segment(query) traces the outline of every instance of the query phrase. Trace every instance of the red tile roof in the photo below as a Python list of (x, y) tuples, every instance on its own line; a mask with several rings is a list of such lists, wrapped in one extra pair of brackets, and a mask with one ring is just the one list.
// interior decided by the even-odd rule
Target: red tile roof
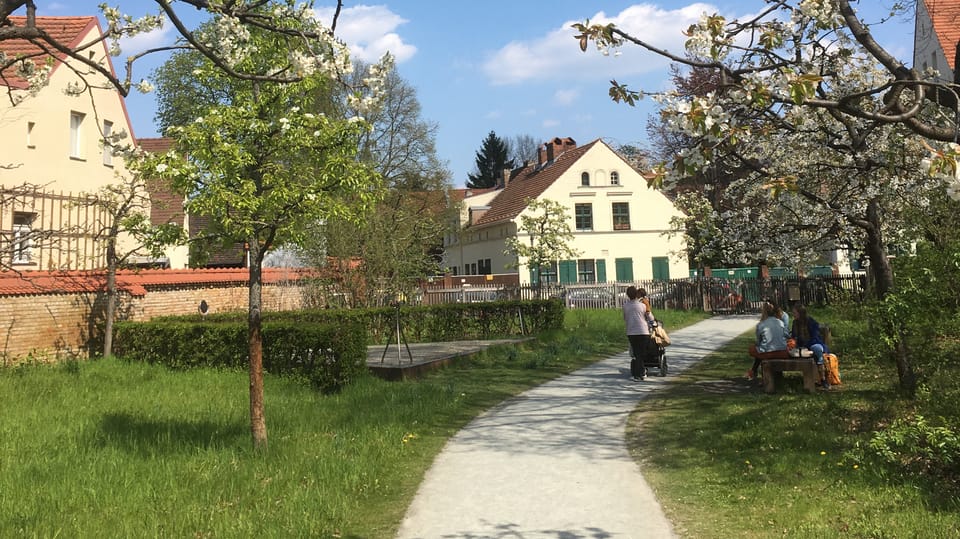
[[(51, 41), (59, 43), (72, 50), (81, 44), (81, 39), (93, 28), (99, 28), (99, 23), (96, 17), (91, 16), (73, 17), (49, 17), (37, 16), (36, 27), (46, 33)], [(45, 39), (26, 40), (22, 39), (3, 39), (3, 35), (10, 32), (11, 26), (0, 27), (0, 49), (10, 58), (25, 56), (30, 58), (38, 67), (42, 67), (49, 57), (55, 58), (54, 70), (60, 65), (65, 57), (64, 53), (54, 50)], [(25, 80), (15, 75), (15, 68), (11, 66), (4, 70), (0, 76), (0, 86), (7, 86), (22, 88), (27, 85)], [(26, 27), (26, 16), (11, 16), (7, 18), (14, 27)]]
[(166, 137), (160, 137), (158, 138), (138, 138), (137, 142), (144, 151), (151, 153), (161, 153), (166, 152), (172, 148), (175, 142), (174, 139)]
[(960, 40), (960, 0), (924, 0), (931, 21), (943, 52), (951, 69), (955, 68), (955, 57), (957, 45)]
[(555, 157), (553, 162), (541, 168), (534, 165), (529, 165), (512, 173), (509, 184), (489, 203), (490, 209), (476, 221), (475, 226), (486, 225), (515, 218), (527, 207), (527, 200), (537, 198), (574, 164), (581, 157), (598, 143), (604, 144), (598, 139), (585, 145), (566, 151)]
[[(0, 296), (12, 296), (93, 292), (106, 291), (106, 277), (104, 272), (69, 271), (59, 272), (35, 271), (13, 272), (0, 272)], [(144, 296), (148, 289), (188, 285), (243, 284), (248, 282), (248, 270), (244, 268), (230, 269), (162, 270), (119, 271), (117, 277), (118, 288), (134, 296)], [(262, 283), (269, 284), (299, 279), (304, 270), (284, 268), (263, 268)]]
[[(183, 224), (185, 215), (183, 209), (184, 196), (175, 193), (168, 181), (155, 180), (148, 182), (151, 200), (151, 224), (158, 225), (175, 222)], [(173, 138), (161, 137), (159, 138), (137, 138), (137, 144), (145, 151), (151, 153), (164, 153), (171, 149), (175, 142)]]

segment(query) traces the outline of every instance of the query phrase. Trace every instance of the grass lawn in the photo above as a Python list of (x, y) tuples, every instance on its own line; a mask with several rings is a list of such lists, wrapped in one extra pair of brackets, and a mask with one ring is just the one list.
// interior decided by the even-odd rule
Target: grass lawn
[[(263, 455), (252, 451), (249, 431), (248, 384), (246, 372), (203, 369), (180, 371), (112, 359), (51, 365), (28, 365), (0, 370), (0, 388), (5, 412), (0, 416), (0, 537), (145, 537), (297, 537), (392, 538), (427, 468), (450, 436), (480, 412), (523, 390), (627, 348), (619, 312), (569, 311), (565, 329), (518, 346), (498, 346), (418, 381), (386, 382), (369, 376), (336, 395), (324, 396), (293, 380), (267, 376), (265, 386), (269, 448)], [(670, 329), (703, 318), (689, 313), (660, 313)]]
[[(519, 345), (494, 347), (418, 381), (386, 382), (369, 376), (336, 395), (324, 396), (293, 380), (267, 376), (265, 386), (269, 449), (263, 453), (252, 452), (248, 416), (248, 380), (245, 372), (209, 370), (172, 371), (162, 367), (109, 360), (0, 368), (0, 391), (4, 406), (0, 419), (0, 537), (293, 537), (392, 538), (429, 464), (452, 434), (482, 411), (530, 387), (627, 348), (618, 311), (568, 311), (565, 329)], [(799, 374), (790, 375), (777, 395), (766, 395), (739, 377), (748, 366), (748, 336), (684, 374), (670, 377), (670, 386), (644, 400), (630, 424), (629, 441), (677, 530), (687, 537), (960, 537), (960, 502), (942, 499), (921, 484), (885, 481), (859, 466), (846, 454), (903, 404), (895, 395), (893, 366), (859, 365), (853, 353), (838, 347), (844, 384), (837, 392), (802, 394)], [(702, 318), (699, 313), (657, 312), (671, 331)]]
[[(747, 382), (742, 373), (753, 363), (746, 353), (753, 336), (747, 335), (675, 378), (667, 389), (643, 401), (628, 423), (628, 443), (667, 514), (683, 538), (814, 538), (837, 537), (866, 538), (960, 538), (960, 501), (931, 488), (922, 481), (885, 480), (879, 470), (868, 469), (856, 453), (857, 444), (865, 444), (874, 430), (911, 407), (911, 402), (897, 398), (895, 366), (859, 360), (854, 350), (838, 342), (843, 385), (828, 392), (804, 393), (801, 373), (787, 373), (776, 394), (766, 395), (759, 384)], [(843, 333), (853, 335), (849, 326)]]

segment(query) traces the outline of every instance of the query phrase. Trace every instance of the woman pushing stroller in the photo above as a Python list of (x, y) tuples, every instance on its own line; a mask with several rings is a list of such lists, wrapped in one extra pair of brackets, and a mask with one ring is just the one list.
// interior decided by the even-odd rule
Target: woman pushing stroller
[(650, 338), (650, 326), (656, 321), (645, 303), (640, 299), (646, 296), (646, 292), (642, 289), (638, 289), (634, 286), (629, 286), (626, 291), (628, 300), (623, 305), (623, 316), (625, 323), (627, 336), (630, 346), (632, 358), (631, 363), (631, 374), (634, 381), (639, 381), (644, 379), (646, 375), (646, 369), (644, 365), (647, 355), (651, 353), (652, 344)]

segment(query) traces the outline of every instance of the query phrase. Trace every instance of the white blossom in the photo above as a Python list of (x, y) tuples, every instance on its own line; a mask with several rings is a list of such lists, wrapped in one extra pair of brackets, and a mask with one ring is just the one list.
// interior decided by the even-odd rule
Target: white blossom
[(139, 92), (144, 93), (149, 93), (155, 90), (155, 86), (145, 79), (141, 79), (141, 80), (136, 87)]

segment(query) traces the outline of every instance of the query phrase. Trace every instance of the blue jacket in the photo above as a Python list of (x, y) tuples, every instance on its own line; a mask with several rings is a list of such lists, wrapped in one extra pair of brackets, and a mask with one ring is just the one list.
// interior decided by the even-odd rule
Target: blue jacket
[(787, 343), (786, 341), (788, 333), (781, 320), (771, 316), (759, 322), (756, 328), (756, 347), (758, 352), (763, 353), (783, 350), (787, 350)]
[(820, 331), (820, 325), (814, 318), (807, 316), (807, 325), (809, 340), (803, 341), (800, 335), (800, 320), (794, 320), (792, 331), (792, 336), (796, 341), (797, 347), (810, 349), (812, 345), (817, 344), (822, 345), (824, 353), (829, 353), (828, 347), (822, 339)]

